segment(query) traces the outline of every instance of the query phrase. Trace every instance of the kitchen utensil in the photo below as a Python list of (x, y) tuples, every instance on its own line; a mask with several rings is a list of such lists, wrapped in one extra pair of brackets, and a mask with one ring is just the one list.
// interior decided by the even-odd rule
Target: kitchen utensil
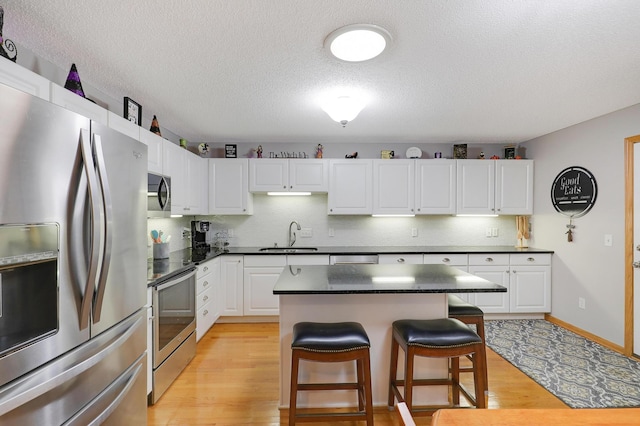
[(152, 230), (150, 234), (152, 239), (154, 243), (158, 243), (159, 241), (158, 239), (159, 235), (157, 230)]

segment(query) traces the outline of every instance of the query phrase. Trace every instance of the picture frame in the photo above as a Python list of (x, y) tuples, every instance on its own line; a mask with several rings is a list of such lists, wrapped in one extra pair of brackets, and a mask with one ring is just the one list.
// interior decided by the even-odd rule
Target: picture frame
[(453, 149), (453, 158), (456, 159), (467, 159), (467, 144), (454, 144)]
[(235, 144), (226, 144), (225, 147), (225, 158), (237, 158), (237, 145)]
[(142, 121), (142, 109), (141, 105), (136, 102), (128, 97), (124, 97), (124, 118), (140, 126)]

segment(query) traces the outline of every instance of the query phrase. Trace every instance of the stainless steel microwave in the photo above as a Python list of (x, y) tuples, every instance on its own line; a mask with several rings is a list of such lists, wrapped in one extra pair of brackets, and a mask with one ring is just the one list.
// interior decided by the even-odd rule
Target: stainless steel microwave
[(150, 173), (148, 173), (148, 209), (147, 217), (153, 218), (164, 217), (170, 217), (171, 213), (171, 177)]

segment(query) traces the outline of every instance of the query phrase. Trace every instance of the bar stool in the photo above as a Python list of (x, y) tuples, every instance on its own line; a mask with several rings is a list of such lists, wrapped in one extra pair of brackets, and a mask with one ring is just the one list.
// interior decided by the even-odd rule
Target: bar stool
[[(483, 349), (486, 357), (486, 346), (484, 320), (484, 312), (478, 307), (465, 301), (459, 297), (452, 294), (448, 294), (448, 317), (457, 319), (468, 325), (474, 325), (476, 332), (483, 342)], [(473, 372), (472, 368), (464, 367), (466, 368), (460, 368), (460, 372)], [(486, 396), (488, 393), (488, 377), (485, 375), (485, 382), (486, 386), (485, 391)], [(486, 368), (484, 372), (488, 374)]]
[[(392, 338), (390, 376), (388, 402), (389, 410), (393, 409), (394, 397), (400, 402), (406, 402), (408, 408), (413, 415), (422, 414), (430, 415), (440, 408), (451, 408), (451, 406), (426, 406), (413, 409), (413, 386), (429, 386), (446, 385), (451, 386), (451, 401), (454, 407), (460, 404), (460, 392), (473, 405), (477, 408), (486, 408), (486, 401), (484, 397), (486, 361), (482, 340), (477, 334), (461, 321), (451, 318), (429, 320), (413, 320), (409, 319), (394, 321), (392, 327)], [(414, 379), (414, 360), (415, 356), (445, 358), (449, 358), (451, 363), (450, 376), (445, 379)], [(475, 397), (470, 394), (459, 382), (459, 357), (470, 355), (474, 373)], [(400, 346), (405, 354), (405, 370), (404, 379), (397, 379), (397, 367)], [(400, 392), (398, 386), (404, 386), (404, 396)]]
[[(370, 341), (362, 325), (356, 322), (323, 323), (307, 322), (299, 322), (294, 325), (291, 345), (292, 351), (291, 377), (289, 419), (289, 425), (294, 426), (295, 422), (348, 420), (352, 421), (365, 420), (368, 425), (373, 425), (373, 408), (371, 388), (370, 355), (369, 356)], [(351, 390), (357, 390), (358, 398), (358, 412), (320, 413), (297, 413), (297, 391)], [(305, 360), (319, 362), (333, 362), (356, 361), (357, 374), (356, 382), (344, 383), (298, 383), (299, 360)]]

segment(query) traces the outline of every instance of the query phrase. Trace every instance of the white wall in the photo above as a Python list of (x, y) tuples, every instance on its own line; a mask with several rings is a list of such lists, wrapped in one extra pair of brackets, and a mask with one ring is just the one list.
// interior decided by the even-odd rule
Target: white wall
[[(640, 104), (570, 127), (525, 143), (528, 157), (535, 158), (534, 207), (531, 245), (554, 250), (552, 281), (552, 315), (573, 325), (619, 345), (624, 345), (624, 182), (624, 138), (640, 133)], [(594, 174), (598, 187), (598, 193), (594, 208), (584, 216), (574, 220), (574, 242), (568, 242), (566, 233), (569, 220), (554, 210), (550, 196), (552, 182), (559, 172), (570, 166), (583, 166)], [(613, 247), (604, 246), (604, 234), (613, 234)], [(578, 297), (586, 298), (586, 309), (578, 309)]]

